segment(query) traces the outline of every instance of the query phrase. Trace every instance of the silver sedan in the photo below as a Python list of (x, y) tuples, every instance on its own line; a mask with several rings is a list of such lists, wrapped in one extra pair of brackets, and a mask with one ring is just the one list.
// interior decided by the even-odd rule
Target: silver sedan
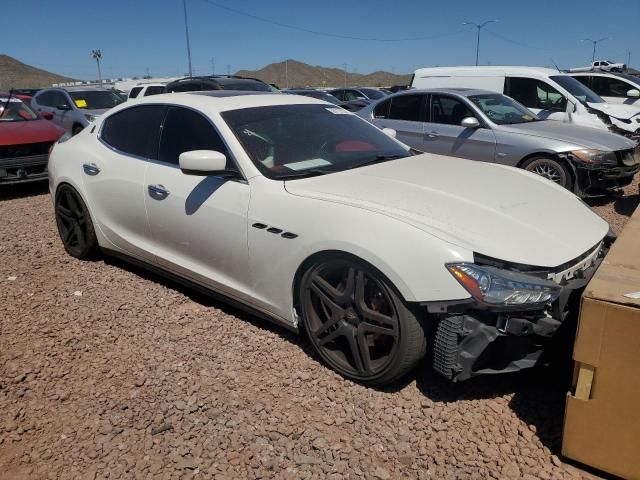
[(548, 120), (542, 120), (518, 102), (502, 94), (482, 90), (454, 88), (448, 89), (412, 90), (389, 96), (356, 113), (378, 127), (395, 130), (398, 140), (421, 151), (519, 167), (541, 175), (582, 196), (599, 193), (629, 184), (640, 167), (640, 159), (636, 143), (622, 136), (606, 131)]

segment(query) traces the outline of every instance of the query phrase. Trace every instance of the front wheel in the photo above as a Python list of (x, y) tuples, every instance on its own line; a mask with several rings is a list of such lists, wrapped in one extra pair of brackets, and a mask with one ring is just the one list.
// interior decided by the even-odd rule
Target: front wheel
[(422, 325), (391, 284), (382, 274), (363, 262), (349, 258), (333, 258), (318, 262), (306, 271), (300, 284), (299, 295), (302, 318), (305, 330), (315, 350), (330, 367), (348, 379), (370, 386), (378, 386), (390, 383), (402, 377), (424, 356), (426, 349), (426, 338)]
[(535, 157), (525, 162), (522, 167), (526, 170), (539, 175), (550, 180), (571, 191), (573, 187), (573, 179), (571, 173), (565, 164), (560, 161), (550, 157)]

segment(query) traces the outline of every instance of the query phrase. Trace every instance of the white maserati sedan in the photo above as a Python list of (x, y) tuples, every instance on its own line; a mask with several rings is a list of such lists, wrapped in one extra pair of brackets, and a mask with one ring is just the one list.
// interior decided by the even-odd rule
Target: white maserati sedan
[(382, 385), (398, 379), (428, 353), (429, 365), (447, 378), (458, 381), (486, 373), (517, 370), (544, 362), (542, 353), (566, 317), (569, 306), (595, 271), (610, 243), (609, 226), (570, 192), (532, 173), (513, 168), (417, 152), (357, 116), (330, 104), (308, 97), (247, 92), (166, 93), (115, 107), (74, 137), (56, 144), (49, 159), (50, 192), (54, 200), (57, 225), (67, 253), (82, 260), (101, 253), (121, 256), (297, 331), (305, 331), (318, 355), (342, 376), (367, 385)]

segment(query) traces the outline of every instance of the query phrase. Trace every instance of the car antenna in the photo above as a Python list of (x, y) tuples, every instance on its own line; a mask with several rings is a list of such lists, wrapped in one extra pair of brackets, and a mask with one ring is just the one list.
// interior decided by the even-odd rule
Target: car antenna
[(13, 88), (11, 88), (7, 99), (3, 107), (2, 112), (0, 112), (0, 118), (3, 116), (7, 109), (10, 101), (12, 97), (13, 93)]
[(553, 59), (554, 58), (550, 58), (551, 61), (554, 66), (559, 73), (563, 73), (565, 72), (561, 71)]

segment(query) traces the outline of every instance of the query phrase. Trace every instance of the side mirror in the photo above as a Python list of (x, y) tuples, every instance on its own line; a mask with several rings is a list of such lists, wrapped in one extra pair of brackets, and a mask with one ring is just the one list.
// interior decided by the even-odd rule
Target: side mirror
[(640, 97), (640, 90), (636, 89), (631, 89), (626, 92), (627, 97), (637, 98)]
[(70, 105), (66, 104), (61, 104), (56, 107), (59, 110), (68, 111), (72, 109)]
[(54, 117), (52, 113), (50, 112), (44, 111), (39, 113), (43, 119), (49, 120), (53, 120)]
[(184, 152), (179, 155), (179, 166), (183, 174), (201, 176), (232, 176), (237, 175), (235, 171), (227, 169), (227, 161), (226, 156), (222, 153), (217, 151), (203, 150), (195, 150), (193, 151)]
[(383, 128), (382, 131), (383, 132), (387, 135), (393, 138), (396, 138), (397, 134), (397, 132), (395, 129), (387, 128)]
[(473, 117), (465, 117), (461, 122), (461, 126), (465, 128), (470, 128), (475, 129), (481, 127), (480, 123), (477, 118)]

